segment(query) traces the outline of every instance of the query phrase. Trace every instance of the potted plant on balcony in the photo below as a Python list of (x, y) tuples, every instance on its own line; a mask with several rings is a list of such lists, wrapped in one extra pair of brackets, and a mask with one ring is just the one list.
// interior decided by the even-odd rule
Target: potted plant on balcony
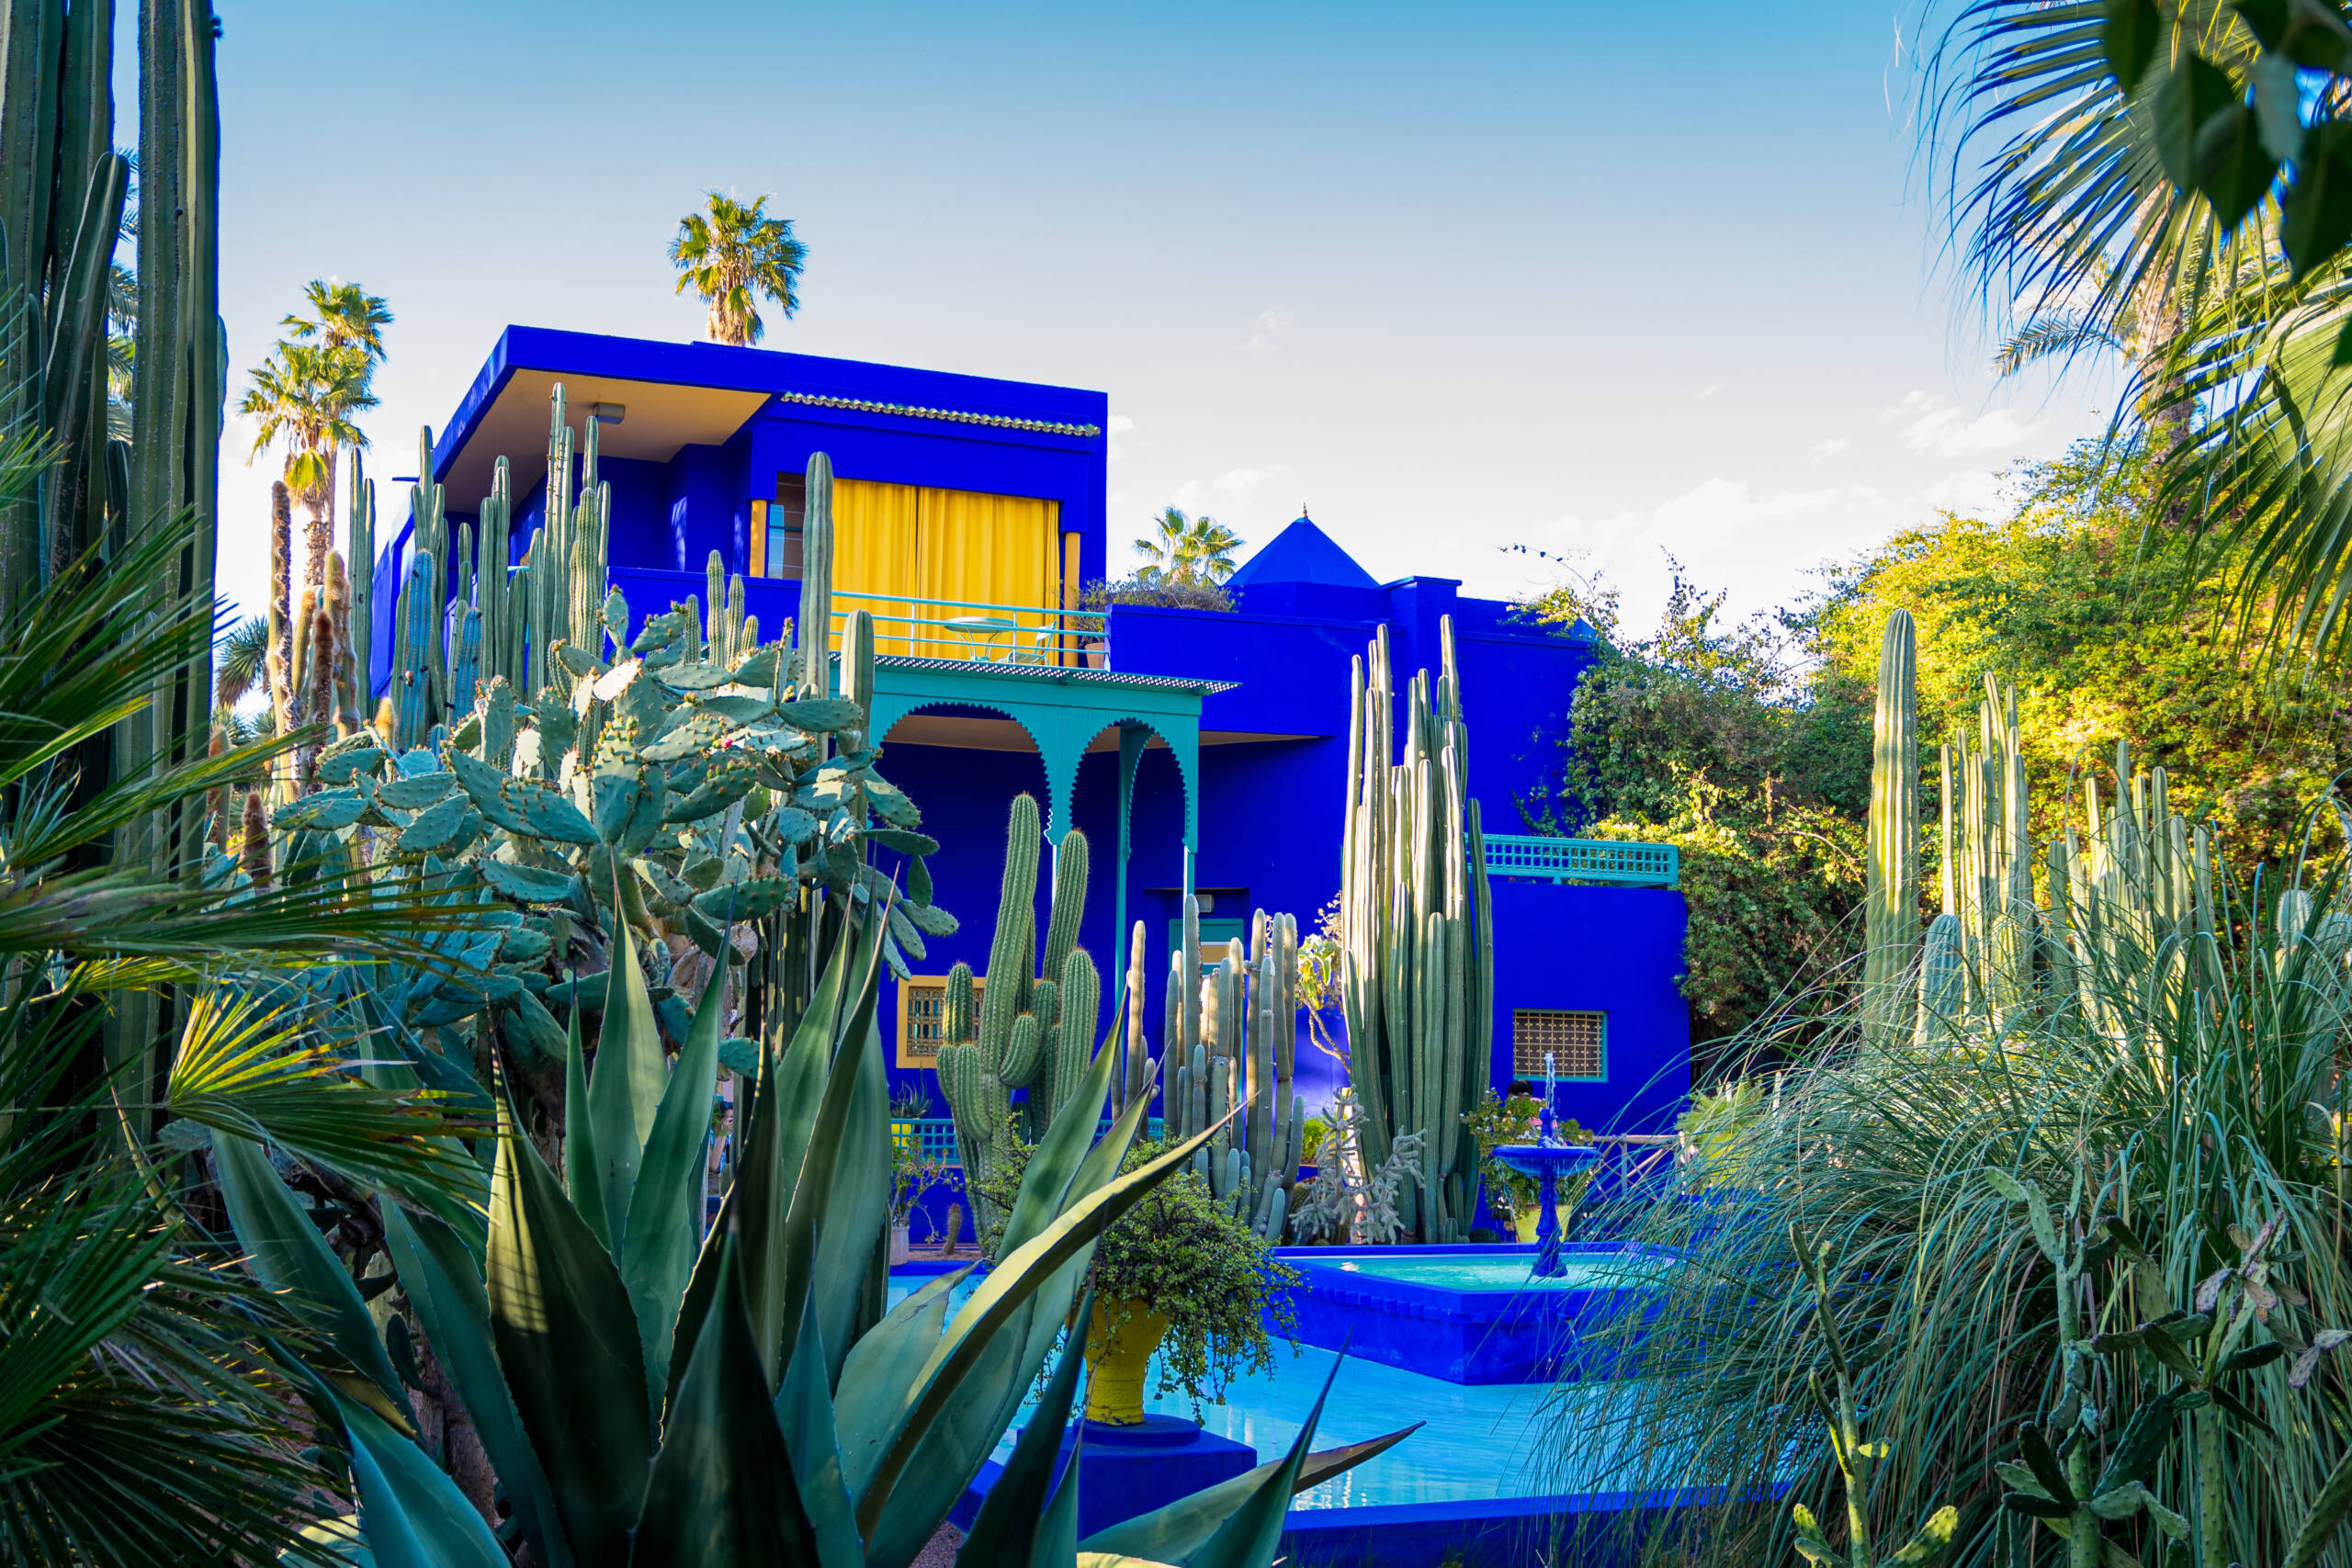
[[(1215, 1199), (1207, 1184), (1189, 1169), (1158, 1187), (1102, 1237), (1096, 1249), (1092, 1270), (1097, 1303), (1085, 1350), (1089, 1374), (1085, 1418), (1106, 1425), (1133, 1426), (1144, 1422), (1147, 1393), (1183, 1393), (1197, 1410), (1204, 1396), (1217, 1397), (1232, 1378), (1271, 1369), (1275, 1335), (1295, 1347), (1295, 1315), (1286, 1292), (1300, 1281), (1297, 1273), (1274, 1258), (1270, 1245)], [(980, 1188), (989, 1208), (1002, 1213), (1017, 1190), (1029, 1151), (1017, 1145)], [(1123, 1168), (1138, 1169), (1169, 1145), (1158, 1141), (1137, 1141)], [(1158, 1354), (1158, 1383), (1147, 1391), (1154, 1354)]]

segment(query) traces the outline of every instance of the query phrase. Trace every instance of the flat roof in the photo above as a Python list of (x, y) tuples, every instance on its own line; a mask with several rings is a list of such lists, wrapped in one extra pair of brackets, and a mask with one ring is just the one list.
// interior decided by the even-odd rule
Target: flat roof
[(598, 430), (599, 452), (607, 457), (667, 462), (685, 445), (721, 445), (772, 403), (808, 419), (949, 432), (977, 439), (1100, 449), (1107, 423), (1107, 394), (1078, 389), (707, 343), (674, 343), (509, 325), (434, 445), (433, 475), (447, 488), (449, 510), (467, 513), (490, 491), (495, 460), (509, 458), (513, 494), (526, 497), (544, 480), (552, 390), (563, 386), (569, 421), (581, 431), (594, 403), (622, 404), (626, 417)]

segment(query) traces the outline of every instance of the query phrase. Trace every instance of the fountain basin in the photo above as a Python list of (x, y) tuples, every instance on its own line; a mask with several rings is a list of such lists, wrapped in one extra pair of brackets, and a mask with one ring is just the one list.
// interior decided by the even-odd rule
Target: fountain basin
[(1593, 1342), (1587, 1334), (1602, 1320), (1623, 1323), (1627, 1294), (1636, 1295), (1676, 1260), (1669, 1255), (1613, 1243), (1571, 1243), (1561, 1246), (1562, 1273), (1547, 1279), (1534, 1274), (1539, 1247), (1481, 1245), (1281, 1248), (1277, 1255), (1303, 1276), (1290, 1294), (1300, 1343), (1335, 1350), (1345, 1344), (1349, 1355), (1462, 1385), (1545, 1382), (1601, 1375), (1623, 1346)]

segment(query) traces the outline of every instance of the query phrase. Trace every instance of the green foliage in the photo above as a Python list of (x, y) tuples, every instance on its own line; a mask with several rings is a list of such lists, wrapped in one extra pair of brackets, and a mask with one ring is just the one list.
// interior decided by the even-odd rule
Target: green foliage
[(1095, 581), (1085, 584), (1080, 600), (1082, 607), (1092, 612), (1124, 604), (1229, 612), (1237, 607), (1229, 592), (1218, 582), (1189, 579), (1159, 577), (1140, 573), (1126, 579)]
[[(2352, 1310), (2352, 1273), (2334, 1238), (2346, 1221), (2341, 1134), (2346, 1097), (2335, 1050), (2352, 1009), (2343, 964), (2348, 917), (2333, 876), (2256, 910), (2190, 825), (2170, 812), (2163, 773), (2133, 773), (2121, 757), (2053, 852), (2041, 897), (2006, 874), (2043, 863), (2028, 834), (1995, 833), (1981, 808), (1951, 853), (1981, 856), (1980, 896), (2018, 940), (1986, 942), (1984, 924), (1936, 922), (1976, 936), (1944, 950), (1960, 981), (1922, 1046), (1872, 1044), (1841, 1030), (1813, 1065), (1786, 1069), (1769, 1098), (1755, 1080), (1689, 1130), (1701, 1145), (1725, 1122), (1737, 1195), (1651, 1206), (1628, 1218), (1632, 1237), (1684, 1260), (1631, 1310), (1681, 1329), (1629, 1346), (1604, 1396), (1576, 1417), (1622, 1456), (1600, 1483), (1631, 1490), (1700, 1472), (1721, 1490), (1672, 1519), (1665, 1534), (1698, 1564), (1778, 1560), (1806, 1526), (1740, 1501), (1780, 1483), (1811, 1510), (1829, 1495), (1834, 1466), (1789, 1457), (1812, 1433), (1799, 1400), (1843, 1359), (1873, 1427), (1902, 1439), (1872, 1461), (1869, 1506), (1896, 1518), (1956, 1507), (1958, 1561), (2037, 1561), (2028, 1529), (2061, 1536), (2076, 1568), (2100, 1562), (2102, 1538), (2144, 1562), (2187, 1520), (2199, 1563), (2275, 1562), (2340, 1522), (2321, 1502), (2352, 1468), (2340, 1430), (2302, 1409), (2306, 1382)], [(1837, 1316), (1873, 1331), (1849, 1357), (1806, 1329), (1823, 1314), (1815, 1291), (1797, 1287), (1770, 1231), (1792, 1222), (1838, 1252)], [(2000, 1412), (2040, 1413), (2023, 1437)], [(2170, 1442), (2176, 1416), (2193, 1416), (2187, 1444)], [(1986, 713), (1978, 732), (1997, 739), (2007, 716)], [(2031, 820), (2020, 783), (2011, 822)]]
[[(1541, 1102), (1532, 1095), (1515, 1093), (1505, 1099), (1489, 1087), (1478, 1107), (1464, 1118), (1477, 1142), (1487, 1203), (1507, 1224), (1520, 1213), (1536, 1206), (1539, 1184), (1534, 1178), (1512, 1169), (1493, 1157), (1494, 1149), (1507, 1144), (1533, 1144), (1539, 1135)], [(1554, 1135), (1566, 1144), (1590, 1144), (1590, 1137), (1573, 1118), (1555, 1119)], [(1589, 1172), (1579, 1172), (1558, 1186), (1557, 1201), (1573, 1205), (1589, 1182)]]
[(1555, 781), (1519, 805), (1531, 825), (1545, 832), (1676, 844), (1689, 913), (1680, 989), (1691, 1007), (1694, 1042), (1730, 1037), (1845, 956), (1844, 925), (1862, 897), (1871, 739), (1868, 688), (1843, 670), (1813, 664), (1814, 631), (1803, 617), (1785, 612), (1727, 624), (1723, 593), (1702, 591), (1676, 564), (1668, 599), (1655, 634), (1645, 639), (1618, 641), (1614, 593), (1605, 586), (1558, 589), (1526, 606), (1535, 620), (1566, 626), (1582, 621), (1598, 635), (1597, 661), (1577, 686)]
[[(1190, 1169), (1161, 1182), (1105, 1235), (1095, 1254), (1092, 1277), (1099, 1315), (1114, 1329), (1130, 1308), (1166, 1315), (1170, 1326), (1159, 1350), (1158, 1392), (1184, 1393), (1197, 1406), (1204, 1395), (1218, 1399), (1232, 1379), (1272, 1370), (1274, 1335), (1295, 1346), (1295, 1316), (1286, 1292), (1299, 1282), (1299, 1274), (1272, 1256), (1273, 1242), (1259, 1235)], [(982, 1191), (995, 1206), (1009, 1206), (1027, 1163), (1026, 1150), (1017, 1150)], [(1124, 1169), (1138, 1169), (1162, 1156), (1171, 1145), (1144, 1138), (1128, 1153)]]
[(2021, 468), (2022, 500), (2008, 518), (1991, 522), (1949, 515), (1905, 532), (1835, 573), (1817, 615), (1822, 652), (1834, 671), (1858, 681), (1875, 660), (1878, 630), (1891, 608), (1907, 608), (1917, 626), (1919, 731), (1928, 744), (1973, 729), (1986, 676), (2017, 689), (2020, 741), (2029, 773), (2051, 784), (2041, 792), (2030, 826), (2043, 840), (2077, 810), (2086, 776), (2122, 740), (2143, 764), (2165, 768), (2175, 808), (2211, 826), (2242, 865), (2290, 863), (2300, 851), (2305, 804), (2352, 761), (2343, 715), (2352, 706), (2352, 683), (2327, 670), (2278, 673), (2245, 641), (2223, 584), (2244, 565), (2241, 556), (2202, 552), (2181, 532), (2162, 527), (2158, 482), (2143, 444), (2117, 454), (2083, 445), (2059, 459)]

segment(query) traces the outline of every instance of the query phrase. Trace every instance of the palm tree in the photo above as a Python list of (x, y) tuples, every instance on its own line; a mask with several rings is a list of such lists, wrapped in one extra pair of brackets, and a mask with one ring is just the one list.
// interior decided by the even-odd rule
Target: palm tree
[(709, 337), (715, 342), (741, 347), (758, 343), (765, 326), (754, 305), (756, 297), (763, 294), (775, 301), (787, 320), (798, 310), (796, 285), (806, 258), (806, 248), (794, 235), (792, 220), (767, 218), (764, 195), (747, 205), (711, 190), (706, 210), (684, 216), (666, 252), (669, 260), (680, 272), (675, 291), (682, 294), (691, 287), (707, 305)]
[(254, 369), (237, 412), (255, 420), (256, 434), (249, 462), (275, 445), (285, 445), (284, 482), (310, 513), (304, 584), (322, 589), (334, 537), (327, 512), (335, 474), (332, 454), (340, 447), (364, 447), (366, 439), (349, 416), (377, 405), (378, 400), (368, 389), (368, 363), (358, 349), (281, 339), (268, 358)]
[[(313, 279), (304, 287), (304, 297), (311, 315), (289, 314), (281, 321), (292, 339), (304, 343), (318, 342), (330, 351), (358, 357), (360, 390), (369, 398), (366, 406), (373, 406), (372, 375), (387, 355), (381, 333), (395, 321), (383, 298), (370, 295), (356, 283)], [(331, 537), (336, 520), (336, 499), (340, 492), (339, 458), (344, 443), (334, 440), (329, 446), (325, 518)], [(350, 444), (358, 449), (366, 446), (364, 435)]]
[(1133, 541), (1133, 547), (1147, 562), (1136, 575), (1146, 580), (1194, 583), (1222, 583), (1237, 568), (1231, 553), (1244, 543), (1239, 536), (1207, 516), (1189, 517), (1180, 509), (1171, 505), (1152, 519), (1152, 535)]
[[(2352, 321), (2352, 263), (2341, 253), (2298, 276), (2288, 261), (2275, 183), (2235, 225), (2224, 224), (2206, 197), (2172, 183), (2149, 102), (2176, 56), (2192, 49), (2241, 91), (2260, 73), (2260, 44), (2235, 6), (2214, 0), (2187, 0), (2135, 93), (2127, 95), (2104, 61), (2104, 10), (2020, 0), (1989, 0), (1960, 9), (1927, 67), (1921, 97), (1932, 163), (1951, 174), (1949, 206), (1955, 252), (1996, 313), (2023, 319), (1996, 364), (2116, 344), (2132, 359), (2132, 383), (2117, 422), (2136, 418), (2159, 434), (2164, 508), (2235, 557), (2238, 607), (2278, 651), (2297, 647), (2338, 657), (2352, 652), (2352, 371), (2336, 348)], [(2324, 110), (2345, 91), (2340, 76), (2322, 94)], [(1982, 156), (1973, 184), (1959, 175), (1964, 161)]]

